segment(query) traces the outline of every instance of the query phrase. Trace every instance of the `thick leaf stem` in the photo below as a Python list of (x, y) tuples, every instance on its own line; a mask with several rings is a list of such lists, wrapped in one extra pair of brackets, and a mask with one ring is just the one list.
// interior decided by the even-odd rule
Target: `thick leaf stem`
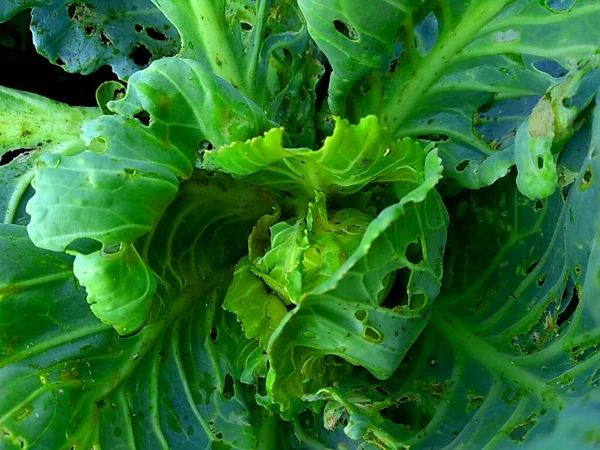
[(457, 352), (466, 352), (483, 367), (492, 373), (502, 377), (531, 393), (546, 401), (553, 400), (553, 406), (560, 411), (565, 405), (565, 400), (545, 382), (523, 369), (515, 362), (518, 358), (511, 359), (484, 340), (470, 332), (461, 324), (459, 320), (445, 311), (441, 310), (438, 314), (433, 315), (430, 323), (438, 329), (442, 335), (446, 337)]
[(399, 129), (407, 118), (411, 116), (417, 107), (421, 105), (423, 96), (440, 77), (457, 53), (471, 41), (479, 30), (498, 14), (509, 0), (489, 0), (475, 2), (456, 25), (452, 31), (441, 37), (428, 56), (424, 58), (407, 80), (407, 76), (401, 72), (392, 82), (387, 95), (387, 103), (384, 107), (382, 116), (393, 136), (397, 137)]

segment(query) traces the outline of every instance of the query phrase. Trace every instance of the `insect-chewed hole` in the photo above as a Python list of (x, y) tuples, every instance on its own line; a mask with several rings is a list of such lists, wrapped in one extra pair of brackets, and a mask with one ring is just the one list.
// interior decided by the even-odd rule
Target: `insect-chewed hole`
[(252, 31), (253, 28), (251, 24), (247, 22), (243, 21), (241, 21), (240, 24), (241, 29), (246, 32), (248, 32)]
[(364, 321), (367, 315), (367, 314), (365, 310), (357, 310), (355, 313), (355, 318), (360, 321)]
[(577, 308), (579, 304), (579, 297), (577, 289), (573, 289), (573, 294), (570, 301), (565, 309), (558, 315), (556, 323), (559, 328), (563, 324), (567, 322), (573, 315)]
[(409, 299), (410, 305), (410, 309), (413, 310), (417, 310), (421, 308), (426, 305), (427, 301), (427, 297), (423, 294), (419, 293), (415, 294), (412, 294)]
[(340, 20), (333, 20), (333, 24), (337, 32), (341, 34), (347, 38), (353, 41), (358, 40), (359, 36), (358, 32), (351, 26)]
[(537, 166), (539, 170), (540, 170), (544, 168), (544, 160), (542, 156), (538, 156), (537, 159)]
[(527, 275), (531, 274), (535, 269), (537, 266), (539, 262), (540, 261), (534, 261), (526, 268), (525, 273)]
[(420, 405), (416, 399), (405, 398), (396, 403), (380, 411), (382, 416), (399, 425), (404, 425), (415, 431), (425, 428), (432, 418)]
[(591, 185), (592, 179), (592, 172), (590, 168), (588, 167), (583, 174), (581, 180), (581, 185), (582, 189), (586, 189), (587, 188)]
[(470, 164), (470, 162), (469, 160), (465, 160), (456, 165), (456, 166), (455, 170), (458, 172), (462, 172), (468, 168)]
[(134, 50), (130, 53), (129, 58), (131, 58), (136, 65), (140, 67), (144, 67), (149, 64), (153, 56), (149, 49), (145, 45), (141, 44), (137, 44)]
[(102, 243), (96, 239), (90, 238), (78, 238), (71, 242), (66, 248), (67, 251), (71, 251), (85, 255), (87, 255), (99, 251), (102, 247)]
[(149, 126), (151, 122), (151, 116), (148, 111), (144, 110), (142, 110), (134, 115), (134, 119), (135, 118), (141, 122), (144, 126)]
[(224, 381), (224, 385), (222, 393), (223, 397), (227, 399), (230, 399), (235, 396), (235, 389), (233, 377), (229, 374), (227, 374)]
[(0, 166), (8, 165), (10, 163), (18, 159), (27, 159), (29, 155), (33, 150), (33, 149), (20, 148), (18, 149), (11, 150), (5, 153), (0, 156)]
[(405, 256), (408, 261), (413, 264), (420, 264), (424, 259), (423, 251), (422, 246), (420, 238), (417, 242), (413, 242), (408, 245), (405, 252)]
[(147, 27), (146, 26), (145, 31), (149, 38), (154, 39), (152, 40), (164, 41), (168, 39), (167, 35), (152, 27)]
[(363, 333), (363, 338), (368, 341), (374, 343), (378, 343), (382, 341), (382, 336), (380, 332), (372, 326), (368, 326), (364, 328)]

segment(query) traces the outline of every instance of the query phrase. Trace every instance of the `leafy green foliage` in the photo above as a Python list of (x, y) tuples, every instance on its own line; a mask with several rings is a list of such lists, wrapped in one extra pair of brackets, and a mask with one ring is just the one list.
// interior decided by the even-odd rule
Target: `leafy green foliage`
[[(373, 449), (594, 448), (598, 445), (600, 354), (599, 148), (600, 142), (598, 3), (585, 1), (411, 1), (211, 0), (100, 2), (0, 1), (0, 21), (30, 7), (37, 50), (72, 71), (87, 73), (109, 63), (120, 77), (98, 86), (96, 109), (68, 105), (0, 86), (0, 385), (0, 448), (187, 449)], [(131, 59), (131, 48), (143, 45), (152, 54), (142, 65)]]
[(19, 12), (32, 7), (31, 28), (37, 51), (67, 71), (88, 74), (94, 72), (104, 65), (110, 65), (120, 78), (125, 79), (138, 70), (147, 66), (153, 61), (165, 56), (174, 56), (180, 49), (181, 44), (177, 32), (160, 11), (148, 0), (119, 0), (53, 1), (52, 4), (44, 0), (3, 0), (0, 4), (0, 22), (6, 21)]

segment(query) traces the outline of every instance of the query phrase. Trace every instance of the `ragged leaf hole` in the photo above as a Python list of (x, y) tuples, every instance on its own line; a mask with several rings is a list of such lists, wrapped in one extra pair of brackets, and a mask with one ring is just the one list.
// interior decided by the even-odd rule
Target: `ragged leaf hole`
[(537, 159), (537, 166), (539, 170), (542, 170), (544, 167), (544, 160), (542, 156), (538, 156)]
[(134, 50), (130, 53), (129, 58), (132, 59), (135, 64), (140, 67), (144, 67), (149, 64), (153, 56), (151, 52), (145, 45), (141, 44), (137, 44)]
[(525, 273), (526, 275), (530, 275), (535, 269), (539, 263), (537, 260), (533, 262), (526, 268)]
[(374, 343), (378, 343), (382, 341), (382, 336), (380, 332), (378, 330), (371, 326), (367, 326), (363, 331), (363, 338), (368, 341)]
[(411, 263), (416, 265), (422, 263), (424, 259), (423, 251), (422, 246), (420, 238), (417, 242), (411, 242), (407, 247), (405, 254), (406, 259)]
[(223, 390), (222, 394), (224, 398), (229, 400), (235, 396), (235, 389), (233, 377), (229, 374), (228, 373), (225, 377)]
[(333, 24), (337, 32), (341, 34), (350, 40), (354, 41), (358, 40), (359, 36), (357, 31), (351, 26), (340, 20), (333, 20)]
[(556, 324), (560, 327), (560, 326), (569, 321), (572, 317), (574, 313), (577, 309), (579, 305), (579, 297), (577, 289), (574, 289), (573, 292), (572, 297), (564, 311), (560, 312), (557, 318)]
[(142, 110), (134, 115), (134, 119), (135, 118), (141, 122), (144, 126), (150, 126), (152, 120), (151, 116), (148, 111), (144, 110)]
[(456, 166), (455, 170), (458, 172), (462, 172), (468, 168), (470, 164), (470, 162), (469, 160), (465, 160), (456, 165)]
[(360, 321), (364, 321), (367, 315), (367, 314), (365, 310), (359, 310), (355, 312), (355, 318)]
[(16, 160), (23, 160), (27, 159), (34, 149), (21, 148), (17, 149), (11, 150), (5, 153), (0, 156), (0, 167), (7, 165)]

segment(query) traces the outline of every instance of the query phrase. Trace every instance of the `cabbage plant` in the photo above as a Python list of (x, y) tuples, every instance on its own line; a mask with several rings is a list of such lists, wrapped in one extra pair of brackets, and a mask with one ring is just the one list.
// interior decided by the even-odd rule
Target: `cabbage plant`
[(89, 74), (109, 65), (116, 77), (96, 87), (97, 107), (61, 103), (34, 93), (0, 86), (0, 449), (174, 449), (390, 449), (592, 449), (600, 446), (600, 177), (600, 1), (578, 0), (0, 0), (0, 22), (30, 10), (32, 38), (38, 52), (66, 72)]

